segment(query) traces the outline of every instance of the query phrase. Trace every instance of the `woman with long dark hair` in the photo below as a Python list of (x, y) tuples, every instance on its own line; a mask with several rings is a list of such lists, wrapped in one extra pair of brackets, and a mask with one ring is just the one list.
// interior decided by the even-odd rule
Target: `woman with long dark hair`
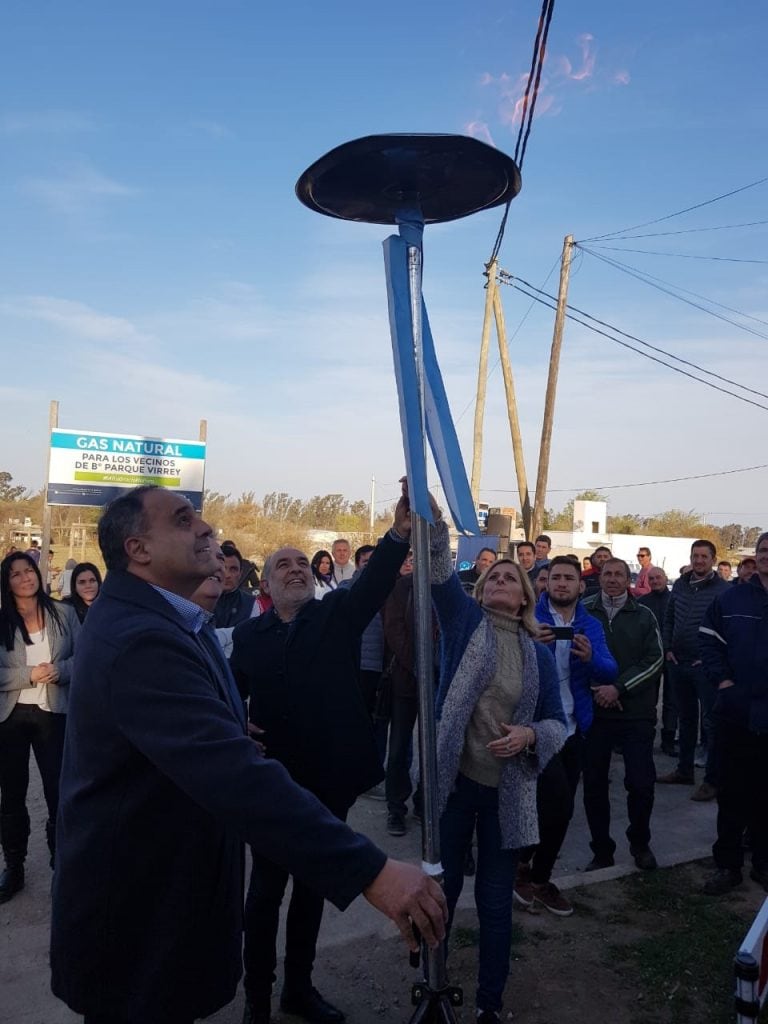
[(7, 867), (0, 879), (0, 904), (10, 899), (24, 886), (24, 868), (30, 825), (26, 807), (30, 749), (34, 752), (42, 780), (48, 815), (46, 833), (52, 864), (55, 846), (55, 827), (68, 695), (75, 642), (80, 626), (74, 609), (52, 599), (45, 593), (39, 569), (33, 557), (16, 552), (0, 562), (0, 838)]
[(73, 607), (81, 624), (82, 624), (91, 605), (98, 596), (103, 581), (99, 569), (93, 563), (84, 562), (75, 565), (71, 572), (69, 594), (62, 599), (62, 603)]
[(431, 529), (432, 598), (441, 629), (441, 663), (437, 702), (438, 803), (440, 814), (440, 843), (450, 924), (464, 881), (464, 865), (476, 831), (477, 839), (475, 897), (480, 928), (478, 981), (476, 999), (478, 1024), (498, 1024), (501, 1018), (502, 997), (509, 972), (513, 888), (520, 849), (538, 842), (537, 777), (566, 739), (565, 721), (555, 663), (551, 652), (537, 640), (539, 629), (534, 617), (535, 598), (527, 574), (509, 558), (498, 559), (476, 581), (473, 597), (467, 594), (452, 567), (447, 527), (433, 504), (436, 523)]
[(310, 563), (315, 585), (315, 599), (321, 599), (336, 588), (333, 572), (334, 568), (332, 556), (328, 551), (321, 549), (315, 553)]

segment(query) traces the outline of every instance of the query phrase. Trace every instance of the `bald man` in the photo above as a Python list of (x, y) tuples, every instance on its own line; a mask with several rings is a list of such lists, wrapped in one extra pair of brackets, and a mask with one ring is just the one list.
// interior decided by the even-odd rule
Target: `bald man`
[[(261, 583), (274, 602), (271, 611), (236, 627), (230, 664), (244, 699), (249, 697), (249, 718), (266, 750), (266, 756), (282, 762), (294, 780), (314, 794), (338, 818), (344, 821), (357, 796), (381, 782), (383, 772), (370, 716), (364, 704), (358, 680), (361, 635), (391, 592), (410, 547), (410, 514), (407, 498), (400, 498), (391, 531), (378, 543), (363, 574), (348, 588), (337, 588), (322, 601), (314, 600), (314, 584), (309, 560), (303, 552), (291, 547), (280, 548), (265, 561)], [(246, 994), (245, 1024), (267, 1024), (276, 962), (279, 912), (290, 873), (254, 851), (251, 879), (245, 907), (244, 983)], [(294, 877), (286, 928), (284, 984), (280, 1008), (319, 1024), (334, 1024), (344, 1019), (343, 1013), (326, 1001), (312, 985), (312, 973), (324, 899)]]

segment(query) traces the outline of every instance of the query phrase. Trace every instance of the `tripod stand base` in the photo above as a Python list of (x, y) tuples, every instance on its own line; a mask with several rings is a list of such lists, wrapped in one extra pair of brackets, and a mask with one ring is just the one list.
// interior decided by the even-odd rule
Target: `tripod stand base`
[(433, 990), (426, 981), (412, 985), (412, 1003), (417, 1007), (410, 1020), (410, 1024), (456, 1024), (454, 1008), (463, 1005), (463, 993), (461, 988), (457, 986), (449, 986), (437, 991)]

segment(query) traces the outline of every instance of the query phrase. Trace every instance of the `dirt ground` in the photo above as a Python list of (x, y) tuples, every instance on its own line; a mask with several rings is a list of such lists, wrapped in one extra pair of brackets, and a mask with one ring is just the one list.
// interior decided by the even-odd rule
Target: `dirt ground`
[[(741, 890), (715, 901), (696, 892), (711, 865), (698, 863), (645, 875), (637, 875), (569, 891), (577, 912), (566, 920), (542, 911), (535, 914), (518, 910), (514, 913), (515, 939), (502, 1019), (524, 1024), (714, 1024), (732, 1022), (732, 958), (767, 894), (748, 879)], [(410, 987), (415, 977), (398, 939), (385, 942), (345, 944), (324, 950), (318, 961), (314, 980), (325, 996), (345, 1010), (350, 1024), (406, 1023), (411, 1018)], [(475, 1019), (474, 992), (477, 957), (477, 922), (473, 911), (458, 914), (448, 961), (450, 981), (463, 987), (466, 1005), (455, 1013), (461, 1024)], [(287, 1022), (293, 1018), (276, 1016), (275, 1020)]]

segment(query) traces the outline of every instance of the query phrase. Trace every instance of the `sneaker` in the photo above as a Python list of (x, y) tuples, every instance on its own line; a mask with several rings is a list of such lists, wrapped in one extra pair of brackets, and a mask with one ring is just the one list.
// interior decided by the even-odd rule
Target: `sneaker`
[(699, 802), (705, 802), (710, 801), (716, 798), (718, 792), (716, 787), (705, 781), (703, 781), (691, 796), (690, 799)]
[(678, 768), (666, 774), (657, 777), (656, 782), (660, 784), (671, 784), (692, 785), (696, 782), (694, 776), (681, 773)]
[(387, 831), (390, 836), (402, 836), (406, 834), (406, 828), (404, 815), (399, 812), (389, 812), (387, 816)]
[(604, 868), (613, 867), (615, 863), (613, 855), (610, 855), (602, 857), (595, 855), (585, 868), (585, 872), (590, 872)]
[(500, 1024), (500, 1014), (496, 1011), (488, 1010), (478, 1011), (476, 1019), (476, 1024)]
[(565, 917), (573, 915), (573, 907), (569, 900), (565, 897), (554, 883), (549, 882), (541, 884), (531, 883), (534, 894), (535, 901), (553, 914), (560, 917)]
[(765, 889), (768, 893), (768, 867), (757, 868), (754, 865), (750, 871), (750, 878)]
[(655, 856), (649, 846), (643, 847), (630, 847), (630, 852), (634, 859), (636, 866), (641, 870), (649, 871), (657, 869), (658, 865)]
[(533, 883), (529, 881), (522, 881), (518, 878), (515, 882), (513, 889), (513, 900), (521, 907), (525, 909), (529, 909), (533, 906), (535, 899), (535, 887)]

